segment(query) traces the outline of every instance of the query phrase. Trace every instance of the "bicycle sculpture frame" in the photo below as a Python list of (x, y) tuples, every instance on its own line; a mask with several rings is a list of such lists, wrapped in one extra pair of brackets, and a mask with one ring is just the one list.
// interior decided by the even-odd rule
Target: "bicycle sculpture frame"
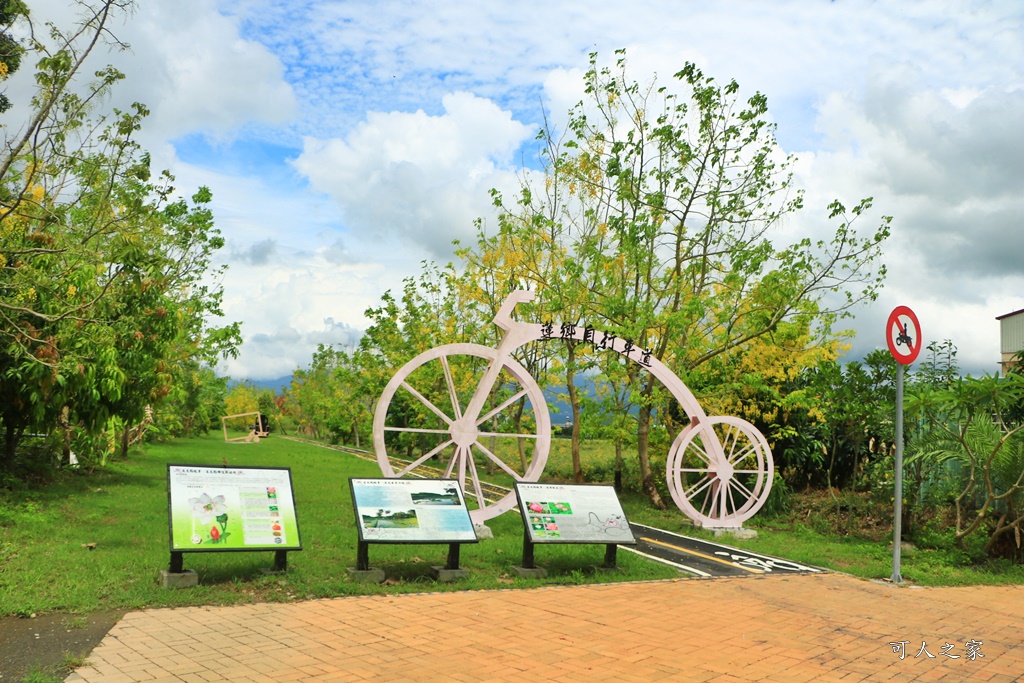
[[(751, 423), (737, 417), (707, 416), (690, 390), (668, 367), (631, 342), (591, 328), (563, 324), (556, 336), (552, 324), (514, 322), (510, 316), (516, 304), (534, 299), (534, 292), (518, 291), (508, 295), (493, 321), (505, 334), (496, 348), (470, 343), (445, 344), (420, 353), (396, 372), (379, 398), (374, 415), (373, 436), (377, 460), (385, 477), (402, 477), (431, 466), (427, 462), (451, 451), (442, 477), (457, 478), (465, 493), (475, 496), (479, 508), (470, 512), (474, 523), (480, 524), (515, 507), (516, 499), (511, 491), (495, 503), (486, 501), (474, 451), (491, 470), (495, 466), (518, 481), (537, 481), (546, 465), (551, 443), (551, 420), (542, 391), (528, 371), (511, 354), (529, 342), (565, 338), (593, 344), (599, 349), (613, 351), (647, 369), (671, 393), (690, 420), (671, 445), (665, 466), (668, 485), (674, 503), (699, 526), (734, 529), (755, 514), (767, 500), (772, 484), (774, 468), (771, 452), (763, 435)], [(388, 453), (387, 433), (408, 435), (407, 439), (437, 439), (437, 445), (416, 459), (403, 460), (397, 452)], [(516, 443), (520, 456), (503, 458), (494, 452), (498, 440)], [(532, 433), (520, 432), (528, 402), (534, 423)], [(419, 426), (407, 425), (411, 404), (418, 412)], [(500, 418), (508, 426), (511, 410), (515, 431), (500, 431), (497, 427)], [(444, 399), (436, 402), (425, 397), (429, 390), (439, 390)], [(527, 461), (523, 450), (526, 441), (533, 441), (533, 456)], [(486, 432), (488, 422), (495, 426)]]

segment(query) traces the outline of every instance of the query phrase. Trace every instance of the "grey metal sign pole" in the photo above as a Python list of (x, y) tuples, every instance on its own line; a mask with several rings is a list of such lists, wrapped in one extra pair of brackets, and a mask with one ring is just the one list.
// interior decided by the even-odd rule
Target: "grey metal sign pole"
[(901, 583), (902, 579), (900, 567), (901, 557), (902, 490), (903, 444), (903, 399), (904, 367), (903, 363), (898, 363), (896, 377), (895, 450), (894, 516), (893, 549), (893, 568), (891, 580), (896, 583)]
[(886, 324), (886, 336), (888, 347), (897, 364), (896, 383), (895, 447), (893, 550), (893, 570), (891, 580), (896, 583), (902, 583), (900, 566), (901, 554), (903, 449), (903, 431), (904, 367), (913, 363), (921, 349), (921, 329), (916, 314), (906, 306), (898, 306), (890, 314)]

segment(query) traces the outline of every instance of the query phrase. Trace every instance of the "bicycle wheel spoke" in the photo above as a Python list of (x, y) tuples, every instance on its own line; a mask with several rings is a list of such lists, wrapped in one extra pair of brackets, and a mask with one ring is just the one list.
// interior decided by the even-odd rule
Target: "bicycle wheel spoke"
[(450, 365), (446, 356), (441, 356), (439, 360), (441, 361), (454, 415), (456, 420), (461, 419), (462, 415), (461, 406), (458, 399), (457, 393), (451, 371)]
[(410, 464), (394, 475), (398, 478), (402, 477), (445, 448), (453, 443), (453, 440), (449, 439)]
[(449, 430), (445, 429), (428, 429), (420, 428), (398, 427), (383, 427), (384, 431), (391, 432), (425, 433), (428, 434), (450, 434)]
[(731, 486), (727, 485), (723, 487), (727, 494), (730, 507), (726, 509), (734, 512), (737, 508), (732, 493), (733, 490)]
[(732, 484), (739, 488), (751, 499), (755, 498), (753, 492), (749, 489), (741, 482), (737, 479), (732, 479)]
[[(685, 492), (686, 497), (690, 498), (694, 496), (713, 482), (713, 478), (706, 476), (696, 483), (696, 484)], [(700, 481), (704, 481), (703, 485)]]
[(522, 481), (522, 476), (513, 470), (488, 449), (478, 442), (473, 444), (489, 459), (516, 480), (518, 481)]
[(527, 395), (526, 389), (522, 389), (521, 391), (506, 401), (486, 415), (480, 418), (476, 421), (476, 425), (482, 424), (493, 417), (498, 414), (513, 403), (517, 401), (522, 397)]
[(688, 455), (691, 453), (695, 455), (700, 459), (709, 464), (712, 462), (711, 457), (703, 447), (703, 444), (699, 444), (695, 441), (690, 444), (690, 448), (686, 450)]
[(453, 420), (445, 414), (430, 401), (421, 394), (409, 384), (404, 381), (400, 384), (426, 407), (442, 418), (446, 424), (452, 424)]
[(486, 507), (486, 500), (483, 493), (481, 484), (474, 459), (472, 455), (472, 446), (465, 448), (466, 454), (466, 459), (469, 468), (472, 472), (473, 486), (477, 500), (478, 508), (482, 508)]
[(751, 455), (756, 454), (758, 450), (755, 444), (750, 444), (745, 448), (740, 450), (735, 457), (730, 456), (729, 460), (730, 464), (741, 462)]
[(466, 449), (460, 446), (457, 446), (454, 458), (458, 460), (458, 480), (465, 490), (466, 471), (467, 471), (466, 465), (467, 455), (471, 460), (471, 455), (466, 453)]
[(448, 479), (452, 478), (452, 474), (459, 460), (458, 453), (458, 447), (456, 446), (452, 455), (445, 470), (444, 477), (442, 478)]
[[(701, 513), (711, 517), (714, 513), (717, 496), (713, 486), (704, 497), (704, 501), (701, 508)], [(706, 512), (706, 511), (710, 504), (710, 510)]]
[(513, 433), (491, 432), (479, 432), (477, 436), (482, 437), (514, 438), (525, 439), (534, 439), (538, 438), (538, 434), (523, 434)]

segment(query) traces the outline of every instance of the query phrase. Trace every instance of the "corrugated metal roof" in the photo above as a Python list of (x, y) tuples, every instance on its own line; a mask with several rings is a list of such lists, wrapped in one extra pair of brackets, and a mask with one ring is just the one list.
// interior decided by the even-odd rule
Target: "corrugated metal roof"
[(1024, 308), (1016, 311), (999, 316), (996, 317), (996, 320), (1002, 320), (1019, 314), (1024, 313)]

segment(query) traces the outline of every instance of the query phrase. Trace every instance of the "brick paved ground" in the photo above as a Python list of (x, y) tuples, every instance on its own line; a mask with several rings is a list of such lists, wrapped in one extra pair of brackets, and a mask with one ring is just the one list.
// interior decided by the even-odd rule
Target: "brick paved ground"
[[(897, 587), (829, 574), (541, 588), (525, 590), (344, 598), (286, 604), (151, 610), (126, 614), (89, 657), (90, 664), (65, 679), (72, 682), (338, 681), (712, 681), (716, 683), (834, 681), (983, 681), (988, 683), (1024, 681), (1024, 587), (922, 588)], [(977, 659), (967, 659), (966, 642), (981, 641)], [(908, 641), (902, 661), (889, 641)], [(956, 660), (941, 654), (946, 643), (952, 644)]]

